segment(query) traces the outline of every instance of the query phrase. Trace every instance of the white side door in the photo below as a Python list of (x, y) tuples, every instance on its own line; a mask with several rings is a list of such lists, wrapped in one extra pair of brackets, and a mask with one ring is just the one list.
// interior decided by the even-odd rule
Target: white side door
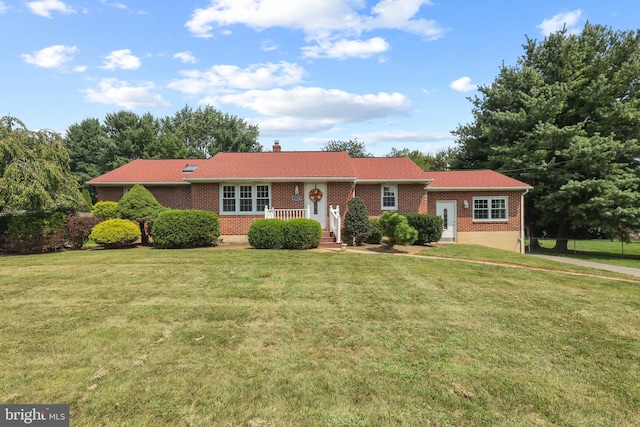
[[(311, 219), (318, 221), (324, 231), (327, 227), (327, 219), (328, 215), (327, 200), (327, 183), (305, 183), (305, 195), (304, 193), (305, 207), (310, 206)], [(322, 196), (320, 200), (316, 202), (312, 201), (310, 197), (310, 192), (316, 189), (321, 192)]]
[(457, 216), (456, 201), (436, 201), (436, 214), (443, 219), (443, 231), (441, 241), (448, 242), (456, 242), (457, 226)]

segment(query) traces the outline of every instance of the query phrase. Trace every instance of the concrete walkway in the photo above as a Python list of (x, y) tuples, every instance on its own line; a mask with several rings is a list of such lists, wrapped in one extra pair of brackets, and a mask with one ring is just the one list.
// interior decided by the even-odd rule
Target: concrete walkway
[(587, 261), (579, 259), (556, 256), (543, 255), (537, 254), (529, 254), (527, 255), (554, 261), (586, 267), (588, 267), (603, 270), (640, 277), (640, 268), (635, 268), (612, 265), (606, 264)]

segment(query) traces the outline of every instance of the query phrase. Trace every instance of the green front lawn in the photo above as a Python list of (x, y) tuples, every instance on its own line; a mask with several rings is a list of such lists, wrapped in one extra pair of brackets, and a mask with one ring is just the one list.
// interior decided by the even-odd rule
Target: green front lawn
[(73, 426), (210, 426), (551, 425), (640, 425), (640, 286), (624, 282), (544, 271), (383, 254), (333, 253), (216, 248), (178, 251), (145, 249), (71, 252), (47, 255), (0, 258), (0, 403), (70, 403)]

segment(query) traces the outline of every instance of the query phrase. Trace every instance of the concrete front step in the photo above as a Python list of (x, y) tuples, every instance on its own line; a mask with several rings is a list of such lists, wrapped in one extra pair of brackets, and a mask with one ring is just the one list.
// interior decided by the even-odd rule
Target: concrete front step
[(323, 247), (340, 247), (340, 244), (336, 242), (336, 239), (334, 235), (329, 231), (323, 231), (323, 234), (320, 245)]

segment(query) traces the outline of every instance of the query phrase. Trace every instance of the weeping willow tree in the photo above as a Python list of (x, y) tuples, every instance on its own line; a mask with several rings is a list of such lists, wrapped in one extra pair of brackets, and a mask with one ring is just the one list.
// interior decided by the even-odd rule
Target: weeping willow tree
[(83, 204), (82, 197), (76, 180), (70, 172), (68, 151), (65, 147), (59, 134), (47, 130), (31, 131), (17, 118), (6, 116), (0, 119), (0, 211), (74, 211)]

